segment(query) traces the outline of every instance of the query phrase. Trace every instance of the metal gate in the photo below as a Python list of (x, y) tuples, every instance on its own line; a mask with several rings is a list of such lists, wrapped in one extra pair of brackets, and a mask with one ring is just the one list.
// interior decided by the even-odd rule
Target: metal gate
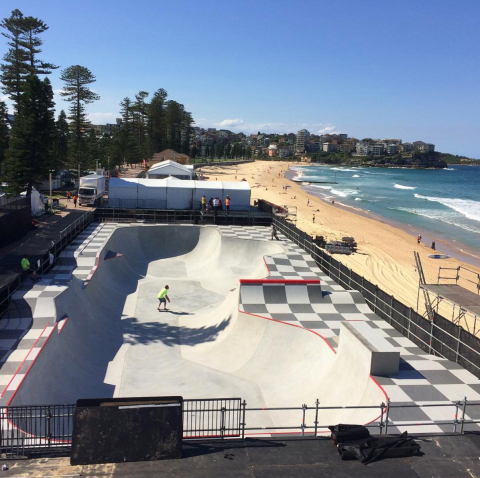
[(230, 399), (188, 399), (183, 401), (183, 439), (189, 439), (212, 438), (230, 438), (242, 436), (242, 403), (240, 398), (234, 398)]

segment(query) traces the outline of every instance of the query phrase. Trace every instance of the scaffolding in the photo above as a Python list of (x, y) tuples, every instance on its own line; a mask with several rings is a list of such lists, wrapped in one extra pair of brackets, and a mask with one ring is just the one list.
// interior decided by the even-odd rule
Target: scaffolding
[[(461, 266), (455, 268), (449, 267), (439, 267), (439, 270), (436, 284), (426, 284), (418, 253), (414, 253), (419, 275), (419, 287), (417, 297), (417, 312), (419, 307), (420, 290), (422, 291), (425, 301), (425, 311), (424, 316), (428, 317), (431, 322), (434, 320), (435, 313), (439, 314), (439, 308), (441, 303), (446, 303), (450, 305), (452, 311), (450, 320), (455, 324), (463, 328), (475, 336), (480, 336), (480, 274), (468, 268)], [(471, 289), (476, 290), (473, 293)]]

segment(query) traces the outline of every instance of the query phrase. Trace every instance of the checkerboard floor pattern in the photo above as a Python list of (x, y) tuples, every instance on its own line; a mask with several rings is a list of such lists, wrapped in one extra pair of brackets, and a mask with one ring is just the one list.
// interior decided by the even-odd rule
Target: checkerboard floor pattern
[[(376, 315), (365, 302), (363, 297), (358, 291), (346, 291), (321, 271), (311, 257), (279, 233), (280, 240), (287, 250), (286, 254), (267, 256), (265, 260), (271, 278), (296, 279), (320, 279), (321, 287), (310, 285), (303, 286), (303, 300), (292, 300), (290, 291), (293, 286), (277, 284), (242, 285), (240, 293), (240, 310), (313, 330), (324, 337), (334, 349), (338, 346), (340, 322), (346, 320), (364, 321), (401, 353), (400, 374), (390, 377), (374, 377), (384, 389), (394, 405), (418, 405), (419, 408), (397, 409), (393, 406), (389, 412), (389, 433), (397, 433), (405, 430), (419, 432), (418, 427), (409, 426), (408, 422), (423, 423), (421, 433), (452, 432), (455, 412), (452, 402), (466, 398), (470, 401), (480, 401), (480, 380), (456, 363), (426, 353), (388, 323)], [(229, 237), (238, 237), (244, 239), (270, 240), (270, 228), (220, 227), (221, 232)], [(468, 406), (467, 419), (480, 420), (480, 405)], [(425, 407), (427, 403), (445, 404), (445, 407)], [(470, 425), (465, 427), (478, 430), (478, 425)], [(447, 425), (434, 422), (451, 421)]]
[(103, 224), (92, 224), (76, 237), (62, 253), (49, 274), (43, 274), (40, 280), (36, 282), (29, 280), (14, 293), (10, 305), (0, 321), (0, 406), (7, 405), (33, 361), (52, 332), (56, 324), (54, 298), (67, 289), (73, 276), (86, 281), (96, 263), (96, 257), (101, 251), (106, 240), (115, 229), (117, 225)]
[[(428, 433), (453, 431), (454, 408), (450, 407), (453, 401), (466, 397), (471, 401), (480, 399), (480, 380), (457, 364), (426, 353), (372, 311), (358, 292), (345, 290), (322, 272), (308, 254), (279, 233), (280, 242), (285, 249), (285, 253), (264, 257), (271, 278), (300, 279), (321, 279), (321, 288), (312, 284), (305, 287), (303, 299), (292, 300), (288, 285), (242, 285), (240, 295), (240, 308), (248, 312), (314, 330), (325, 338), (333, 347), (337, 347), (340, 320), (362, 320), (375, 329), (401, 353), (400, 374), (390, 377), (375, 377), (395, 405), (405, 404), (419, 405), (419, 408), (399, 409), (391, 408), (389, 415), (389, 432), (394, 433), (406, 430), (418, 432), (418, 428), (409, 427), (407, 422), (424, 423), (420, 431)], [(37, 283), (28, 282), (17, 290), (7, 311), (0, 322), (0, 391), (0, 405), (6, 405), (55, 325), (53, 299), (68, 287), (73, 276), (88, 283), (102, 249), (112, 232), (118, 227), (130, 227), (113, 223), (91, 224), (63, 251), (54, 268)], [(270, 227), (218, 226), (222, 236), (249, 240), (270, 240)], [(470, 406), (466, 418), (480, 419), (480, 406)], [(447, 406), (431, 408), (421, 406), (428, 402)], [(452, 425), (439, 425), (434, 422), (450, 420)]]

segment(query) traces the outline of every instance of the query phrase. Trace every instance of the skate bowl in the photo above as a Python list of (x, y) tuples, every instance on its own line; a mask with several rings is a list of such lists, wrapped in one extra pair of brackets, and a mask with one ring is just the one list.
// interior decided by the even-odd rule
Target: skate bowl
[[(241, 284), (241, 279), (261, 279), (268, 275), (263, 257), (285, 253), (281, 243), (257, 240), (248, 240), (222, 236), (217, 228), (197, 226), (133, 226), (117, 227), (101, 251), (95, 273), (87, 285), (75, 278), (68, 289), (55, 298), (55, 314), (58, 321), (68, 319), (63, 327), (54, 330), (11, 400), (9, 406), (74, 403), (79, 398), (138, 397), (178, 395), (188, 399), (239, 397), (246, 400), (248, 407), (259, 409), (249, 413), (249, 422), (264, 427), (299, 426), (299, 411), (264, 411), (264, 408), (313, 406), (318, 398), (321, 407), (376, 406), (387, 399), (385, 393), (370, 375), (369, 364), (351, 343), (348, 334), (341, 335), (337, 352), (318, 333), (270, 318), (268, 314), (251, 314), (243, 310), (242, 299), (249, 284)], [(367, 423), (378, 418), (378, 409), (322, 410), (317, 421), (322, 425), (353, 421)], [(321, 284), (294, 281), (289, 287), (289, 297), (298, 304), (315, 299), (322, 300)], [(168, 311), (157, 311), (157, 294), (168, 283), (171, 302)], [(333, 294), (350, 294), (346, 290)]]

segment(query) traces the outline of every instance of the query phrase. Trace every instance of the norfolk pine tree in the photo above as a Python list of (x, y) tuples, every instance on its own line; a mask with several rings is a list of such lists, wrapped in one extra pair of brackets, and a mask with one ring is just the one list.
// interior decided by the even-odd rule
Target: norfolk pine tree
[(70, 162), (73, 167), (84, 162), (84, 153), (85, 139), (90, 122), (88, 121), (86, 111), (86, 105), (100, 99), (100, 96), (92, 91), (88, 86), (96, 81), (95, 77), (88, 68), (79, 65), (75, 65), (67, 68), (61, 72), (61, 79), (66, 83), (60, 94), (65, 100), (71, 103), (69, 110), (69, 116), (71, 129), (70, 154)]
[(17, 194), (26, 189), (27, 196), (30, 196), (33, 186), (47, 179), (53, 162), (53, 149), (55, 138), (54, 103), (51, 85), (48, 79), (40, 80), (36, 75), (31, 75), (25, 80), (24, 91), (19, 98), (18, 108), (15, 115), (11, 132), (8, 155), (5, 164), (6, 177), (10, 189)]
[(27, 75), (37, 75), (50, 74), (52, 69), (58, 68), (56, 66), (38, 59), (37, 56), (42, 51), (40, 48), (43, 42), (38, 36), (47, 30), (48, 26), (42, 21), (34, 17), (24, 17), (21, 11), (17, 9), (12, 12), (10, 17), (5, 19), (0, 23), (0, 27), (4, 29), (2, 35), (8, 39), (7, 43), (10, 48), (3, 58), (3, 63), (0, 67), (0, 79), (3, 85), (2, 91), (10, 97), (17, 107), (19, 97), (23, 90)]

